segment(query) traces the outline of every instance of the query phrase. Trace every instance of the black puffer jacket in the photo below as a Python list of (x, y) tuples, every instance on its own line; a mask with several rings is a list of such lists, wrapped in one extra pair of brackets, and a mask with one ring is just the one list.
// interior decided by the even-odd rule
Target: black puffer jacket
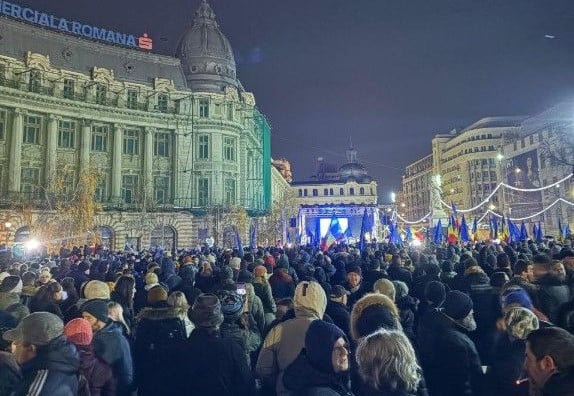
[(21, 369), (23, 378), (12, 395), (15, 396), (21, 396), (31, 394), (39, 396), (76, 396), (78, 391), (78, 376), (80, 364), (79, 356), (75, 347), (67, 341), (63, 335), (54, 339), (47, 345), (38, 348), (36, 357), (22, 365)]
[(464, 329), (451, 319), (438, 310), (428, 312), (419, 330), (418, 341), (421, 362), (430, 394), (444, 396), (475, 396), (481, 394), (482, 381), (483, 377), (480, 358), (474, 344), (466, 334)]
[(21, 380), (21, 376), (20, 369), (15, 359), (13, 354), (1, 351), (0, 352), (0, 395), (10, 395), (11, 391), (14, 389)]
[(549, 318), (550, 322), (555, 323), (559, 322), (559, 313), (561, 306), (570, 300), (570, 290), (564, 279), (555, 274), (549, 273), (536, 281), (538, 287), (537, 300), (536, 298), (537, 307)]

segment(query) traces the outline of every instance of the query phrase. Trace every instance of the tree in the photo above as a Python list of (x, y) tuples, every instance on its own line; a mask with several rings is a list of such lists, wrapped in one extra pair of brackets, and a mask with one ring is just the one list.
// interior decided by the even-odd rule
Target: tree
[(540, 155), (542, 159), (548, 161), (552, 165), (574, 167), (574, 131), (571, 124), (555, 124), (550, 126), (548, 131), (542, 140), (540, 146)]
[(283, 241), (284, 237), (283, 230), (285, 229), (288, 233), (288, 227), (289, 219), (296, 216), (299, 208), (296, 201), (294, 192), (290, 189), (284, 191), (273, 203), (270, 213), (259, 222), (258, 239), (258, 244), (274, 244), (278, 239)]

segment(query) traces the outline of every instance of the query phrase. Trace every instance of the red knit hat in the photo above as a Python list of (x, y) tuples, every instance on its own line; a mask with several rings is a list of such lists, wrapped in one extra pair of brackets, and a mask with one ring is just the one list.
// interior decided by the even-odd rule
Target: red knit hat
[(80, 318), (76, 318), (67, 323), (64, 328), (64, 333), (67, 339), (72, 343), (76, 345), (87, 345), (91, 344), (93, 337), (93, 332), (90, 323), (86, 319)]

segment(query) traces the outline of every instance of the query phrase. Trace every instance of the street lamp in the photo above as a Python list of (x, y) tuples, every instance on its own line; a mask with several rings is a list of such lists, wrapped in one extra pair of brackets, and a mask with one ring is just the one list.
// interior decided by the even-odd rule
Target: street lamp
[(4, 225), (5, 227), (6, 233), (6, 237), (5, 244), (8, 245), (8, 244), (10, 229), (12, 225), (8, 220)]

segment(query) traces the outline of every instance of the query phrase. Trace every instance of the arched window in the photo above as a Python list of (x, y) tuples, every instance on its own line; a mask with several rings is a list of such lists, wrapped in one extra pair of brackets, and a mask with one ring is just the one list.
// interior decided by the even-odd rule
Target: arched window
[(114, 231), (111, 227), (107, 226), (97, 226), (96, 229), (96, 243), (106, 249), (110, 250), (114, 250)]
[(28, 241), (30, 238), (30, 229), (28, 226), (24, 226), (17, 229), (14, 236), (14, 241), (15, 243), (24, 242)]
[(166, 250), (175, 249), (176, 236), (176, 232), (174, 228), (170, 226), (157, 226), (151, 231), (150, 238), (150, 248), (160, 248)]

